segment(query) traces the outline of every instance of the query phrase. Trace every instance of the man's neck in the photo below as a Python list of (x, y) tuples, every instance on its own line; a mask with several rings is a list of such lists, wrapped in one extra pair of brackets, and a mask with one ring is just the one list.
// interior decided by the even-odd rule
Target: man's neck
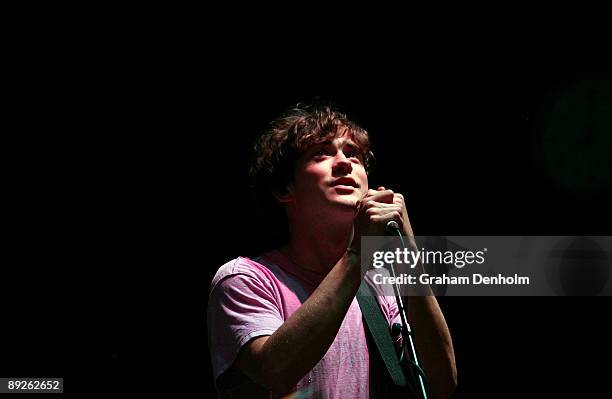
[(323, 275), (327, 274), (344, 254), (347, 248), (349, 239), (351, 238), (353, 225), (352, 222), (346, 223), (338, 223), (334, 224), (327, 222), (319, 221), (315, 222), (311, 221), (308, 223), (296, 223), (292, 225), (290, 241), (280, 250), (287, 256), (298, 266), (306, 270)]

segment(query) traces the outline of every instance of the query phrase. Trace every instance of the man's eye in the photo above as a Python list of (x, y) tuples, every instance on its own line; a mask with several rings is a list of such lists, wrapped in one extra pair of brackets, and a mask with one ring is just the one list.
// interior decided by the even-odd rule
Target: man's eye
[(361, 160), (361, 154), (357, 151), (350, 151), (345, 155), (349, 158), (355, 158), (359, 160)]

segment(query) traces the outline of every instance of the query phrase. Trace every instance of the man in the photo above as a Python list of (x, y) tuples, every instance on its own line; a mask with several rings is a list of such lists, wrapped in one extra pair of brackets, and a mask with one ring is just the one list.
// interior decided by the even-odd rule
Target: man
[[(282, 207), (288, 229), (288, 238), (282, 246), (255, 259), (238, 258), (221, 266), (211, 284), (208, 312), (209, 342), (216, 384), (220, 397), (280, 397), (293, 393), (298, 397), (335, 398), (370, 398), (370, 357), (362, 314), (355, 297), (363, 277), (360, 252), (362, 236), (384, 236), (386, 223), (395, 220), (412, 246), (414, 239), (403, 197), (383, 187), (369, 190), (367, 171), (372, 158), (368, 133), (340, 113), (327, 106), (309, 106), (294, 109), (275, 121), (256, 144), (256, 157), (251, 172), (256, 191), (271, 198), (273, 203)], [(456, 372), (451, 338), (442, 313), (434, 296), (408, 297), (408, 318), (416, 332), (416, 349), (430, 385), (433, 399), (448, 397), (456, 385)], [(394, 297), (378, 296), (377, 300), (389, 326), (400, 320)]]

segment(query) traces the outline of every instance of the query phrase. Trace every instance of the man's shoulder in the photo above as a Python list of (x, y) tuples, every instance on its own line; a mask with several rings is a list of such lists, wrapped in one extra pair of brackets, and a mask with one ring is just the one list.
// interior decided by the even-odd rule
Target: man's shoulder
[(243, 276), (247, 278), (266, 279), (269, 272), (264, 264), (257, 262), (259, 257), (252, 259), (248, 257), (239, 256), (225, 263), (218, 269), (213, 278), (210, 287), (210, 292), (222, 281), (231, 277), (238, 276)]

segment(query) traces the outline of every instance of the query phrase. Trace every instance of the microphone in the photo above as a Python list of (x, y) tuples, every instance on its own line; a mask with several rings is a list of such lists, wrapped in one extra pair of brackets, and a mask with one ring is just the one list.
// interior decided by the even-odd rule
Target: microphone
[(399, 231), (399, 225), (396, 221), (392, 220), (386, 223), (386, 231), (391, 234), (397, 234)]

